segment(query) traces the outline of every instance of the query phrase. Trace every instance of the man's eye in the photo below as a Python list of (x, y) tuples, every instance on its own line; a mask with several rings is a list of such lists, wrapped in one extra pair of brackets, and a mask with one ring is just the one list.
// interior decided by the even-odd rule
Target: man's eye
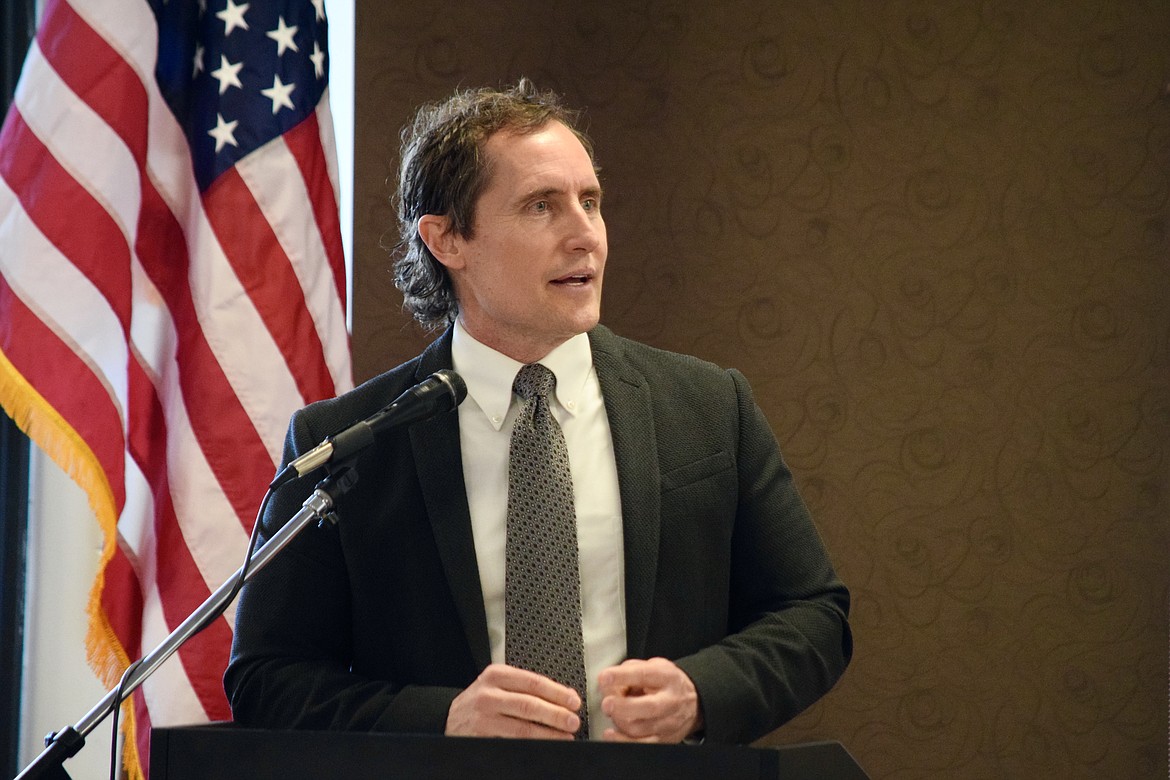
[(601, 207), (597, 199), (593, 198), (588, 198), (583, 201), (582, 205), (585, 210), (590, 212), (595, 211)]
[(541, 200), (534, 203), (532, 207), (534, 211), (541, 213), (548, 211), (549, 207), (549, 202)]

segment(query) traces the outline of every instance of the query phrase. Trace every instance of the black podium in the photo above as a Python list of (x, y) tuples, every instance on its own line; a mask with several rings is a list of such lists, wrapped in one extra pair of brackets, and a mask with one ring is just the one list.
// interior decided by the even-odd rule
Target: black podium
[(822, 742), (771, 748), (694, 745), (659, 746), (628, 745), (592, 742), (575, 743), (338, 732), (263, 731), (215, 724), (204, 726), (154, 729), (151, 737), (150, 780), (298, 780), (312, 778), (454, 780), (461, 778), (507, 778), (511, 780), (574, 780), (578, 778), (626, 778), (641, 780), (869, 780), (839, 742)]

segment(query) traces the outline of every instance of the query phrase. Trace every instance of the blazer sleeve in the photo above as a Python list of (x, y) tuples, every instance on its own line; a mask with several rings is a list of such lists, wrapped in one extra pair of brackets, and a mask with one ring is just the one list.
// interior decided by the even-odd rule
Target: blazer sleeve
[(848, 623), (849, 593), (835, 572), (822, 541), (786, 467), (775, 438), (742, 373), (729, 370), (735, 389), (739, 429), (736, 456), (738, 499), (731, 544), (728, 634), (723, 640), (675, 661), (695, 682), (704, 715), (706, 740), (722, 743), (746, 743), (763, 736), (811, 705), (834, 685), (851, 659), (852, 639)]
[[(260, 728), (418, 732), (443, 732), (450, 703), (461, 688), (410, 684), (363, 676), (352, 668), (354, 632), (349, 575), (338, 528), (308, 526), (243, 588), (238, 607), (231, 657), (223, 681), (235, 722)], [(270, 538), (300, 507), (313, 490), (317, 479), (311, 476), (288, 483), (277, 492), (262, 519), (262, 541)], [(285, 441), (284, 464), (318, 443), (328, 432), (310, 407), (293, 415)]]

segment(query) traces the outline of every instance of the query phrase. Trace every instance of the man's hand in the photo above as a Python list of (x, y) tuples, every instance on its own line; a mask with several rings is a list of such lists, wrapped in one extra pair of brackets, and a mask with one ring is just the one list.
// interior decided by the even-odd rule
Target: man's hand
[(648, 660), (631, 659), (601, 672), (599, 679), (602, 697), (602, 709), (614, 722), (615, 728), (605, 730), (603, 738), (609, 741), (678, 743), (700, 730), (703, 723), (697, 692), (691, 679), (675, 663), (663, 658), (655, 658)]
[(580, 725), (578, 711), (581, 705), (580, 696), (575, 690), (536, 673), (502, 664), (492, 664), (486, 668), (472, 684), (454, 699), (449, 710), (445, 733), (451, 736), (481, 736), (572, 740)]

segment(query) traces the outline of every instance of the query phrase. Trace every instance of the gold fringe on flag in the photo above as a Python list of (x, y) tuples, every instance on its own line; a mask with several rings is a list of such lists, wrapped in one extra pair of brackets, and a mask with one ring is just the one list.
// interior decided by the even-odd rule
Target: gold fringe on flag
[[(103, 543), (97, 576), (91, 588), (86, 611), (89, 617), (86, 644), (89, 666), (108, 689), (114, 689), (129, 664), (129, 657), (113, 630), (101, 603), (105, 569), (116, 550), (118, 513), (108, 479), (92, 450), (77, 432), (25, 378), (0, 350), (0, 406), (23, 432), (84, 490), (102, 531)], [(135, 719), (131, 700), (126, 700), (122, 710), (123, 762), (132, 780), (144, 778), (137, 750)]]

